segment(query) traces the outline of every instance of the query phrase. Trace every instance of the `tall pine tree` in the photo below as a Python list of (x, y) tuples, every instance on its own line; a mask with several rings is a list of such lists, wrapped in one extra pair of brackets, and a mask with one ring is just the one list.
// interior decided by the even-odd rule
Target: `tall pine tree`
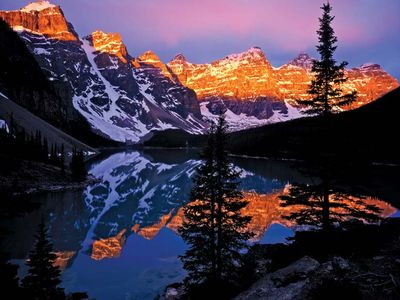
[(80, 182), (85, 180), (87, 176), (87, 172), (84, 161), (84, 154), (82, 150), (77, 150), (75, 147), (73, 150), (71, 162), (70, 161), (71, 176), (72, 180)]
[(179, 231), (189, 248), (181, 258), (184, 266), (188, 273), (185, 284), (189, 287), (204, 286), (216, 287), (216, 285), (229, 284), (241, 263), (241, 251), (247, 248), (247, 242), (253, 235), (245, 229), (251, 218), (241, 215), (241, 210), (248, 204), (243, 198), (242, 192), (238, 190), (239, 180), (239, 173), (228, 159), (226, 131), (227, 127), (224, 117), (220, 116), (217, 126), (211, 126), (208, 142), (202, 154), (203, 163), (198, 167), (191, 193), (191, 202), (184, 209), (184, 222)]
[(312, 100), (297, 100), (298, 104), (307, 106), (306, 114), (316, 114), (329, 115), (339, 108), (351, 104), (356, 98), (356, 92), (345, 94), (341, 87), (348, 79), (345, 77), (344, 68), (349, 63), (345, 62), (338, 64), (332, 56), (337, 48), (337, 38), (331, 24), (335, 17), (331, 15), (332, 7), (329, 2), (321, 7), (323, 14), (321, 18), (319, 18), (320, 26), (317, 31), (319, 43), (316, 48), (320, 55), (320, 60), (313, 60), (312, 72), (316, 75), (312, 81), (308, 93), (312, 96)]
[(61, 282), (60, 275), (61, 273), (58, 267), (54, 266), (56, 256), (53, 252), (52, 245), (49, 240), (46, 228), (42, 218), (36, 238), (36, 243), (33, 251), (30, 252), (29, 259), (27, 263), (29, 267), (28, 275), (23, 279), (22, 284), (26, 294), (29, 299), (42, 300), (52, 300), (65, 299), (65, 295), (62, 288), (58, 287)]

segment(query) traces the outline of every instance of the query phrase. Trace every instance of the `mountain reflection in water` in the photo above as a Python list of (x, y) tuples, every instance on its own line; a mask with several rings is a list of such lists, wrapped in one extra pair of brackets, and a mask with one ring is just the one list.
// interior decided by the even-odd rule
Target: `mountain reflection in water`
[[(69, 192), (32, 196), (32, 201), (41, 202), (41, 208), (21, 217), (8, 220), (6, 226), (13, 230), (13, 234), (2, 243), (2, 248), (11, 253), (13, 258), (22, 265), (33, 242), (36, 227), (42, 214), (46, 219), (58, 258), (57, 263), (63, 270), (63, 284), (68, 291), (87, 291), (91, 297), (98, 299), (152, 299), (168, 284), (182, 279), (184, 275), (178, 257), (187, 248), (176, 232), (183, 220), (183, 206), (187, 203), (191, 185), (191, 178), (200, 162), (196, 153), (188, 151), (156, 150), (142, 153), (135, 151), (114, 153), (92, 163), (89, 167), (90, 173), (102, 180), (98, 183), (88, 187), (82, 192)], [(282, 196), (289, 195), (294, 183), (308, 184), (307, 179), (287, 162), (275, 162), (262, 160), (235, 158), (234, 163), (242, 172), (240, 185), (249, 204), (242, 212), (252, 217), (249, 227), (255, 234), (253, 242), (262, 241), (284, 242), (285, 238), (293, 234), (293, 230), (300, 228), (296, 221), (286, 216), (301, 214), (305, 207), (301, 205), (282, 205)], [(379, 216), (383, 218), (396, 214), (397, 209), (382, 199), (378, 199), (375, 192), (353, 201), (354, 197), (342, 200), (348, 208), (359, 209), (361, 203), (379, 208)], [(274, 230), (272, 238), (268, 238), (270, 228)], [(286, 230), (278, 230), (273, 224), (280, 226)], [(22, 274), (25, 268), (19, 270)]]

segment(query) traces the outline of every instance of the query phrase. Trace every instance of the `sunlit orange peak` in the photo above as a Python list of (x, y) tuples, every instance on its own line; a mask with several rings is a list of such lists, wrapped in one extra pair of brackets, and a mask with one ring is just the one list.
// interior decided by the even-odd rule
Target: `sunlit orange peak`
[(121, 61), (125, 63), (127, 62), (126, 58), (127, 52), (126, 48), (119, 33), (106, 33), (100, 30), (96, 30), (98, 31), (93, 32), (91, 36), (93, 45), (96, 51), (113, 55), (117, 56)]
[(95, 241), (92, 246), (92, 251), (91, 258), (95, 260), (100, 260), (106, 258), (113, 258), (119, 256), (126, 241), (126, 237), (125, 235), (126, 229), (123, 229), (115, 236)]

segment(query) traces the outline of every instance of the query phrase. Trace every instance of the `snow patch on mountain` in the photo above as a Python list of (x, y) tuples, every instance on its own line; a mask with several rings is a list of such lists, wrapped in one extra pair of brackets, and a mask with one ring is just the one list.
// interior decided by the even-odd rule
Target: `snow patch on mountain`
[[(236, 114), (229, 109), (226, 110), (224, 114), (225, 115), (225, 119), (228, 125), (228, 131), (231, 132), (257, 127), (269, 124), (286, 121), (303, 117), (299, 108), (292, 106), (288, 101), (284, 101), (287, 108), (287, 114), (280, 111), (275, 111), (271, 117), (267, 119), (260, 119), (254, 116), (248, 115), (243, 113), (239, 114)], [(210, 102), (206, 101), (200, 103), (201, 112), (204, 117), (213, 122), (217, 122), (218, 118), (218, 115), (214, 114), (209, 110), (207, 106)]]
[(5, 120), (1, 119), (0, 120), (0, 129), (3, 130), (5, 130), (8, 134), (9, 130), (8, 126)]
[[(86, 98), (74, 96), (73, 102), (74, 106), (89, 122), (95, 130), (99, 130), (100, 132), (105, 134), (114, 140), (122, 142), (138, 142), (141, 136), (145, 135), (150, 132), (143, 123), (138, 120), (134, 120), (120, 109), (119, 110), (116, 102), (121, 96), (118, 92), (116, 87), (112, 86), (103, 76), (94, 61), (96, 49), (91, 46), (88, 40), (82, 39), (82, 46), (88, 58), (92, 68), (92, 70), (100, 79), (106, 88), (106, 92), (110, 99), (109, 110), (99, 110), (93, 107), (90, 102), (90, 95)], [(134, 123), (133, 126), (127, 127), (119, 127), (114, 123), (116, 118), (122, 120), (127, 120)]]
[(36, 2), (32, 2), (21, 9), (22, 12), (27, 12), (29, 13), (33, 11), (41, 11), (45, 9), (52, 8), (56, 7), (56, 5), (52, 4), (48, 1), (40, 1)]

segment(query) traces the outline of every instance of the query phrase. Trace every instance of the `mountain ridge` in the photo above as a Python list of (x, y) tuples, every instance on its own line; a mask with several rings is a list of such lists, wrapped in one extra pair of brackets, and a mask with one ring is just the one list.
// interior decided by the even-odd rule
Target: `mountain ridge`
[[(42, 1), (28, 5), (20, 10), (0, 12), (0, 16), (20, 35), (50, 80), (56, 83), (63, 82), (69, 86), (70, 100), (77, 111), (86, 118), (95, 132), (100, 135), (120, 142), (139, 143), (157, 131), (175, 128), (198, 134), (204, 133), (207, 129), (209, 120), (215, 120), (218, 114), (222, 112), (226, 114), (231, 131), (235, 131), (293, 119), (302, 117), (301, 107), (296, 104), (296, 99), (310, 99), (307, 90), (313, 75), (311, 71), (312, 59), (307, 53), (301, 53), (294, 59), (279, 67), (273, 67), (260, 47), (252, 47), (240, 53), (232, 54), (205, 64), (195, 64), (188, 61), (183, 54), (178, 54), (166, 64), (151, 49), (137, 56), (130, 55), (119, 33), (108, 33), (98, 30), (82, 38), (77, 35), (72, 25), (66, 19), (60, 7), (47, 1)], [(358, 90), (358, 100), (349, 109), (356, 108), (372, 101), (398, 86), (397, 80), (384, 71), (379, 65), (369, 63), (356, 68), (345, 70), (349, 80), (344, 87), (345, 91)], [(50, 19), (52, 25), (46, 26)]]

